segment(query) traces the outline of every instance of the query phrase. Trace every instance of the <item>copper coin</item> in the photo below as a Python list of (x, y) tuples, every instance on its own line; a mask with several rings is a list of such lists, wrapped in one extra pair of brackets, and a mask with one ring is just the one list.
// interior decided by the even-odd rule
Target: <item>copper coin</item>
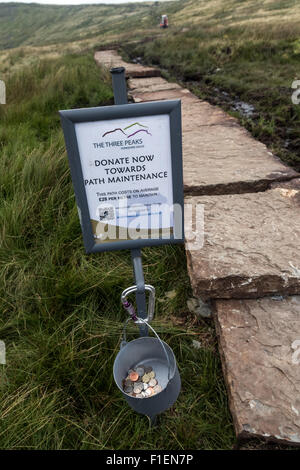
[(145, 392), (149, 398), (151, 396), (154, 394), (154, 391), (152, 387), (148, 387), (146, 391)]
[(136, 382), (138, 380), (139, 376), (137, 372), (133, 371), (134, 372), (131, 372), (129, 376), (131, 381)]

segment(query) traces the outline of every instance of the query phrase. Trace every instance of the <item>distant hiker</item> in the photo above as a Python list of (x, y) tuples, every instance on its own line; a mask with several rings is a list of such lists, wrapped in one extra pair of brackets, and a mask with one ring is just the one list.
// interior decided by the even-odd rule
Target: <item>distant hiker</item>
[(168, 28), (168, 19), (167, 15), (162, 15), (160, 25), (161, 28)]

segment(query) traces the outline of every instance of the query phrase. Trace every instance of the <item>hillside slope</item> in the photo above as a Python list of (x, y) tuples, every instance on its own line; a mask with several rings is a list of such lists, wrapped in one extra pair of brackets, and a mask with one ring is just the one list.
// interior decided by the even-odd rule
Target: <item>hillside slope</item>
[(259, 2), (254, 0), (181, 0), (164, 2), (151, 2), (114, 5), (72, 5), (66, 6), (11, 3), (0, 3), (0, 49), (4, 49), (28, 45), (36, 46), (85, 40), (93, 38), (104, 39), (105, 36), (128, 34), (129, 38), (146, 34), (154, 34), (159, 31), (158, 25), (161, 14), (165, 13), (169, 14), (172, 32), (182, 27), (189, 28), (196, 26), (207, 29), (221, 30), (225, 27), (245, 27), (255, 23), (261, 23), (263, 28), (271, 30), (275, 26), (281, 25), (286, 31), (292, 25), (299, 25), (300, 19), (300, 5), (298, 0), (263, 0)]
[(0, 3), (0, 49), (10, 48), (27, 45), (42, 45), (82, 40), (97, 36), (102, 36), (106, 34), (121, 33), (125, 31), (143, 31), (147, 28), (157, 28), (161, 12), (167, 9), (171, 14), (181, 9), (184, 2), (174, 1), (165, 6), (151, 2), (139, 3), (133, 3), (122, 5), (87, 5), (69, 6), (5, 3)]

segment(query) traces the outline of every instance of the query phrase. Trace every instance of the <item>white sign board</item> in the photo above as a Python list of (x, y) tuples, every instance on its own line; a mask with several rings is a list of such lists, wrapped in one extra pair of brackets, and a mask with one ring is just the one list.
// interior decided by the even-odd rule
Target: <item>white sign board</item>
[(85, 246), (87, 252), (103, 251), (183, 242), (183, 187), (181, 137), (181, 105), (179, 100), (157, 102), (60, 111), (72, 177)]
[(95, 239), (100, 242), (114, 239), (116, 234), (123, 234), (124, 238), (129, 239), (127, 229), (131, 229), (133, 237), (135, 232), (148, 238), (149, 230), (154, 234), (156, 230), (161, 233), (165, 230), (169, 233), (173, 228), (173, 215), (169, 208), (173, 205), (172, 168), (171, 159), (170, 124), (169, 114), (152, 116), (143, 116), (138, 119), (128, 118), (91, 122), (76, 123), (75, 127), (87, 201)]

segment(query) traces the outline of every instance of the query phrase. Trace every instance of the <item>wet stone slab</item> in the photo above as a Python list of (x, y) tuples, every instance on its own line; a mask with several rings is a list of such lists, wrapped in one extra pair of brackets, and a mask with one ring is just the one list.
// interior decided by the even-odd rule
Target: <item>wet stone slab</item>
[[(183, 148), (185, 193), (194, 194), (228, 194), (263, 191), (274, 181), (284, 181), (299, 176), (294, 170), (286, 166), (278, 159), (274, 157), (264, 144), (252, 138), (246, 130), (238, 125), (234, 119), (227, 116), (212, 107), (206, 107), (205, 111), (192, 106), (193, 116), (193, 126), (189, 129), (185, 123), (185, 117), (183, 117)], [(208, 123), (201, 125), (204, 119)], [(194, 123), (199, 123), (197, 129)]]
[(180, 85), (176, 83), (167, 81), (160, 77), (152, 77), (150, 78), (133, 78), (128, 81), (128, 87), (132, 92), (134, 96), (145, 93), (149, 93), (165, 90), (177, 89), (181, 89)]
[(139, 90), (133, 90), (128, 93), (133, 97), (134, 102), (138, 103), (143, 102), (151, 101), (168, 100), (179, 99), (185, 102), (190, 104), (191, 102), (195, 103), (199, 103), (199, 99), (188, 90), (183, 88), (175, 88), (171, 87), (167, 87), (162, 90), (139, 92)]
[(215, 321), (224, 374), (228, 391), (229, 403), (237, 436), (241, 438), (261, 437), (289, 444), (300, 445), (300, 296), (292, 296), (284, 298), (268, 298), (248, 300), (224, 300), (216, 301), (215, 310)]
[[(300, 230), (300, 197), (299, 178), (287, 183), (276, 184), (275, 188), (263, 192), (255, 193), (214, 196), (186, 197), (185, 202), (193, 205), (202, 204), (204, 208), (204, 244), (201, 249), (195, 250), (187, 248), (188, 270), (193, 290), (194, 296), (204, 299), (211, 298), (254, 298), (276, 294), (295, 294), (300, 293), (300, 252), (299, 248)], [(186, 217), (185, 223), (187, 232), (191, 221)]]
[(149, 67), (138, 64), (128, 63), (124, 61), (120, 56), (116, 50), (104, 50), (100, 51), (96, 51), (94, 55), (94, 59), (99, 66), (103, 66), (108, 68), (119, 67), (125, 67), (126, 71), (126, 76), (131, 77), (156, 77), (161, 75), (159, 69), (153, 67)]

